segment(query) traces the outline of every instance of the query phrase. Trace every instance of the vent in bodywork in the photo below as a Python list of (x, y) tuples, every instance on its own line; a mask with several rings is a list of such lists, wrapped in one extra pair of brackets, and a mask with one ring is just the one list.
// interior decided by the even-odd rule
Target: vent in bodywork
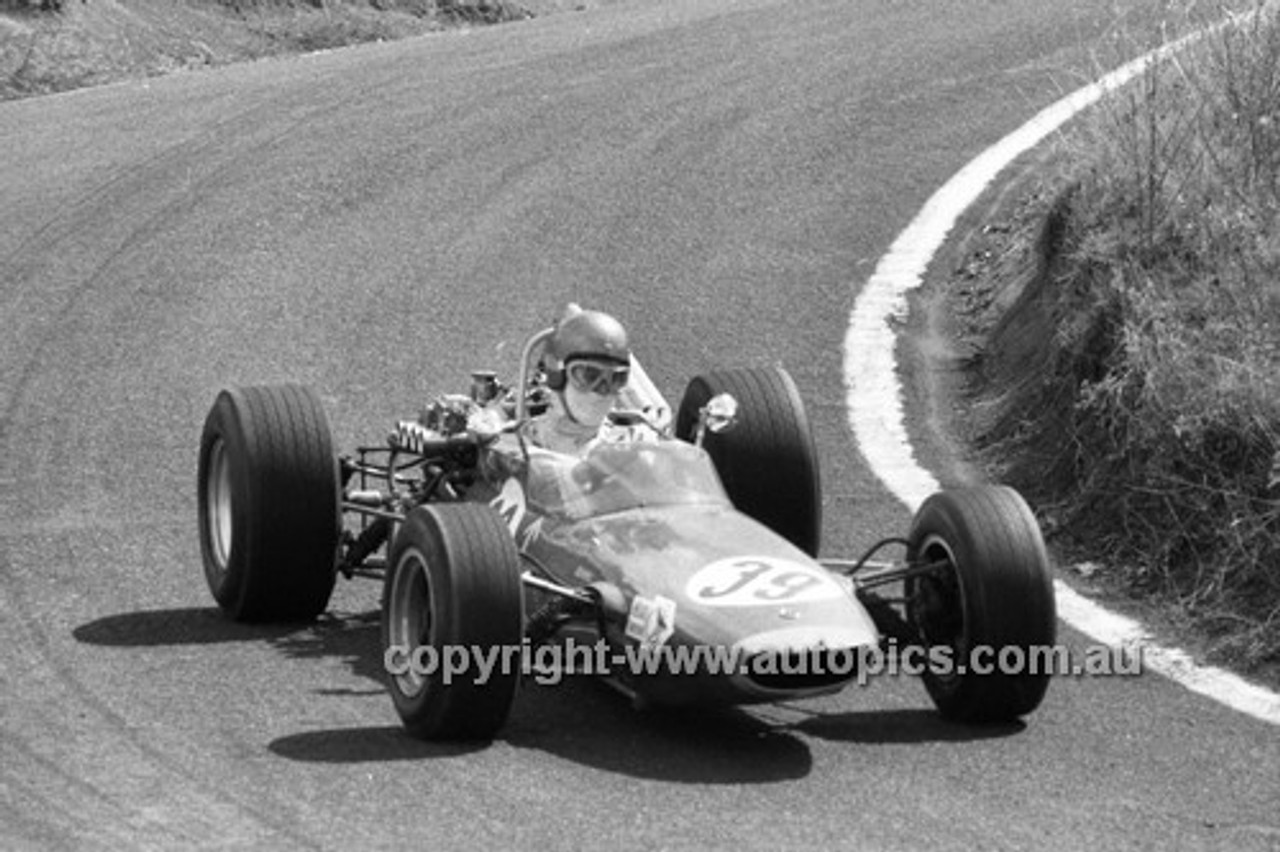
[(807, 690), (842, 684), (855, 677), (858, 671), (858, 654), (855, 648), (841, 648), (805, 651), (773, 652), (759, 652), (749, 657), (747, 676), (752, 683), (763, 688), (773, 690)]

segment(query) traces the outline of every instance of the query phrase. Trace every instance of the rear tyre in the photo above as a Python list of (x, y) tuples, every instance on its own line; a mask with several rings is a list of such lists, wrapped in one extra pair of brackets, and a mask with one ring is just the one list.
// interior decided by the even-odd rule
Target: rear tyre
[(693, 378), (687, 387), (676, 416), (676, 437), (689, 441), (693, 440), (700, 410), (713, 396), (729, 392), (738, 402), (738, 421), (725, 432), (705, 435), (704, 444), (731, 499), (740, 511), (758, 520), (813, 557), (818, 554), (821, 532), (821, 494), (818, 455), (801, 398), (793, 380), (782, 367), (742, 368), (715, 371)]
[(1048, 556), (1037, 521), (1021, 496), (1011, 488), (986, 486), (936, 493), (926, 500), (915, 516), (909, 537), (908, 558), (911, 562), (938, 562), (942, 571), (907, 581), (908, 617), (929, 652), (928, 660), (945, 659), (947, 670), (930, 665), (922, 676), (927, 690), (942, 716), (967, 723), (1009, 722), (1034, 710), (1042, 701), (1049, 683), (1048, 658), (1035, 650), (1052, 647), (1056, 634), (1056, 607)]
[(220, 392), (207, 416), (201, 438), (198, 471), (199, 532), (205, 577), (215, 600), (230, 618), (244, 622), (312, 620), (326, 609), (333, 588), (340, 521), (338, 474), (328, 423), (318, 398), (309, 389), (295, 385), (232, 388)]
[[(420, 506), (408, 514), (391, 548), (383, 594), (382, 638), (391, 696), (406, 729), (416, 737), (431, 740), (490, 740), (507, 720), (518, 684), (520, 667), (509, 658), (507, 648), (520, 648), (523, 635), (522, 592), (519, 557), (507, 527), (489, 506), (469, 502)], [(475, 667), (474, 651), (498, 654), (491, 673)], [(463, 653), (469, 665), (461, 673), (447, 666), (460, 663)]]

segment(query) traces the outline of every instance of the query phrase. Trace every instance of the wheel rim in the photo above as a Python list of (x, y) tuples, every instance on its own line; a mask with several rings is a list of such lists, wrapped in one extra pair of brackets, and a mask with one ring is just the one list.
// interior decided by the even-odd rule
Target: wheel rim
[(229, 457), (222, 438), (214, 440), (209, 450), (208, 473), (206, 489), (206, 515), (209, 550), (213, 562), (219, 574), (225, 574), (228, 568), (233, 536), (233, 514)]
[[(968, 651), (968, 633), (965, 615), (964, 587), (960, 582), (954, 554), (945, 540), (936, 536), (925, 537), (919, 551), (919, 562), (946, 562), (946, 567), (935, 573), (914, 579), (908, 591), (910, 620), (928, 647), (946, 646), (954, 650), (956, 663), (967, 664), (963, 657)], [(955, 674), (934, 673), (939, 680), (947, 681), (956, 678)]]
[(417, 549), (410, 549), (403, 554), (395, 568), (387, 615), (389, 620), (388, 643), (391, 648), (403, 649), (409, 664), (406, 671), (393, 677), (396, 687), (406, 697), (416, 697), (427, 687), (427, 673), (421, 670), (422, 655), (418, 651), (421, 647), (434, 645), (433, 629), (435, 622), (432, 610), (434, 599), (428, 567), (424, 556)]

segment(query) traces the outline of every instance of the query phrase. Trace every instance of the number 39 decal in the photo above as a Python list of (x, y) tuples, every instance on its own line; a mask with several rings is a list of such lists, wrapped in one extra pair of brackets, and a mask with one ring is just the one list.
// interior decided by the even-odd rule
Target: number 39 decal
[(821, 569), (773, 557), (755, 556), (722, 560), (709, 564), (694, 574), (686, 584), (685, 593), (691, 599), (705, 606), (757, 606), (781, 603), (795, 603), (835, 598), (844, 594), (844, 589)]

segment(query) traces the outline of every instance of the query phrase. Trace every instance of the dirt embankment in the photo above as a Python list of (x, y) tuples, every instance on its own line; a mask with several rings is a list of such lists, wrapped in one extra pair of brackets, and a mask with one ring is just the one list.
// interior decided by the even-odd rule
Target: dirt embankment
[[(990, 478), (1014, 485), (1030, 499), (1070, 578), (1089, 593), (1127, 610), (1212, 660), (1241, 670), (1266, 683), (1280, 685), (1276, 579), (1268, 569), (1280, 518), (1280, 455), (1270, 443), (1256, 448), (1242, 436), (1230, 436), (1233, 452), (1205, 460), (1193, 483), (1212, 499), (1195, 501), (1169, 487), (1171, 472), (1187, 467), (1176, 445), (1154, 450), (1117, 443), (1114, 432), (1130, 436), (1138, 430), (1113, 412), (1100, 418), (1091, 405), (1097, 390), (1115, 383), (1129, 361), (1124, 341), (1133, 337), (1133, 318), (1098, 283), (1097, 270), (1081, 262), (1077, 249), (1081, 238), (1076, 186), (1030, 180), (1006, 196), (957, 248), (952, 272), (925, 300), (951, 343), (950, 362), (942, 366), (955, 404), (946, 427), (968, 453), (967, 461)], [(1256, 528), (1257, 552), (1239, 553), (1220, 540), (1224, 535), (1240, 539)], [(1128, 415), (1150, 426), (1158, 413), (1136, 408)]]
[(127, 79), (195, 69), (272, 56), (306, 52), (362, 42), (397, 39), (457, 27), (506, 22), (598, 5), (614, 0), (62, 0), (58, 3), (43, 3), (39, 0), (0, 0), (0, 99), (25, 97)]

